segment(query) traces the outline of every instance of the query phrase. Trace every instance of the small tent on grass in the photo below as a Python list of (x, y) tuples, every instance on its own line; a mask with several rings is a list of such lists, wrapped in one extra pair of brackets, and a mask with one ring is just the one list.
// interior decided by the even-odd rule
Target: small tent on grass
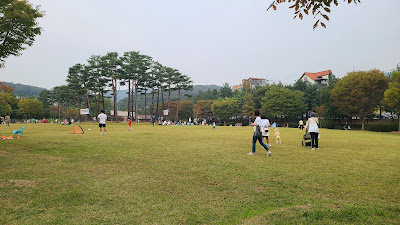
[(76, 125), (73, 130), (73, 131), (69, 133), (71, 134), (84, 134), (84, 130), (83, 132), (82, 126), (81, 128), (79, 125)]

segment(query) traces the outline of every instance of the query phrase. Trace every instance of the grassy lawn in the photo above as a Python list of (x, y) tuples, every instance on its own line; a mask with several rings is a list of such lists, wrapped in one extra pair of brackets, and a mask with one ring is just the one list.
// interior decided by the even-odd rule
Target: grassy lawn
[[(63, 126), (55, 124), (24, 124), (25, 130), (22, 140), (0, 140), (0, 224), (180, 224), (285, 224), (292, 223), (315, 224), (400, 224), (400, 134), (321, 129), (320, 149), (315, 151), (301, 146), (303, 131), (292, 128), (281, 128), (282, 145), (276, 145), (273, 141), (269, 158), (258, 143), (255, 157), (246, 155), (251, 151), (252, 127), (219, 127), (213, 132), (211, 127), (189, 126), (153, 127), (147, 124), (133, 125), (134, 131), (128, 132), (126, 123), (108, 125), (107, 135), (99, 135), (97, 124), (83, 123), (84, 135), (68, 135), (74, 126)], [(0, 135), (12, 135), (12, 129), (19, 129), (20, 125), (12, 124), (10, 128), (0, 125)]]

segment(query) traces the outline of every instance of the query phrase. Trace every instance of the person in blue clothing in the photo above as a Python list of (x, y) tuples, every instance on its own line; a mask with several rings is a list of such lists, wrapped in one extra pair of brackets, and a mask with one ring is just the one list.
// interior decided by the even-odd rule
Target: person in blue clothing
[(256, 144), (257, 140), (263, 146), (267, 152), (267, 156), (269, 156), (272, 154), (269, 150), (268, 146), (264, 144), (262, 140), (262, 136), (258, 137), (257, 138), (255, 134), (256, 128), (257, 126), (261, 126), (262, 122), (260, 115), (260, 113), (258, 109), (256, 109), (254, 113), (256, 117), (256, 118), (254, 122), (249, 125), (254, 127), (253, 139), (252, 152), (246, 154), (251, 155), (255, 155), (256, 148)]

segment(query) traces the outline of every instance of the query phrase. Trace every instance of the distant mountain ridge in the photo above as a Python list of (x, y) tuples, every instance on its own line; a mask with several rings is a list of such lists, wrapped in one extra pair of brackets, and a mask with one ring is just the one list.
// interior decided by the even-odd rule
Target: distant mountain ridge
[(15, 89), (14, 91), (14, 95), (16, 96), (20, 96), (29, 97), (31, 96), (35, 98), (39, 97), (40, 92), (47, 89), (43, 88), (29, 85), (19, 84), (20, 83), (5, 82), (4, 80), (4, 84), (6, 85), (10, 85)]

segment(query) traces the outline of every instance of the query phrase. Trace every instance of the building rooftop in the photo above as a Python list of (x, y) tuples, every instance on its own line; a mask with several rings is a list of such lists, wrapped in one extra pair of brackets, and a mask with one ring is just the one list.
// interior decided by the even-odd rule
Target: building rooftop
[(308, 76), (312, 79), (314, 80), (318, 80), (322, 78), (322, 76), (329, 75), (331, 72), (331, 70), (328, 70), (319, 72), (315, 73), (312, 73), (306, 72), (302, 75), (306, 75)]

